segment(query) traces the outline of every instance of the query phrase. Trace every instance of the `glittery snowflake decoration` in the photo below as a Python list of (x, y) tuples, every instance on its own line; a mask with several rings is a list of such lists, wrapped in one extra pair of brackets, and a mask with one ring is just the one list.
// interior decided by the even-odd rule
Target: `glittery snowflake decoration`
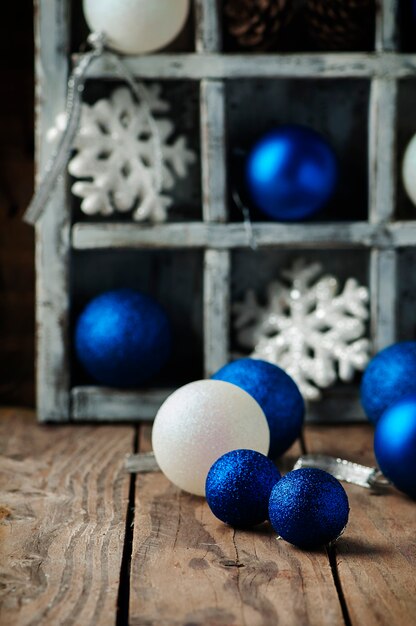
[[(195, 153), (187, 148), (185, 138), (179, 135), (173, 142), (174, 126), (169, 118), (155, 116), (169, 111), (169, 103), (161, 97), (161, 86), (157, 84), (147, 85), (140, 84), (141, 93), (145, 96), (145, 101), (137, 103), (128, 87), (116, 88), (108, 98), (101, 99), (92, 105), (83, 103), (80, 122), (73, 146), (76, 155), (69, 161), (68, 171), (77, 180), (71, 187), (75, 196), (82, 198), (81, 209), (85, 214), (109, 216), (115, 212), (125, 213), (131, 211), (134, 221), (164, 222), (167, 218), (167, 210), (173, 200), (165, 193), (174, 187), (175, 176), (185, 177), (189, 166), (196, 161)], [(56, 125), (48, 132), (48, 140), (53, 141), (59, 138), (66, 126), (66, 114), (61, 114), (56, 121)]]
[(318, 400), (321, 396), (320, 390), (329, 386), (338, 380), (351, 381), (356, 371), (364, 369), (369, 360), (370, 342), (365, 336), (368, 313), (369, 293), (367, 288), (358, 284), (355, 279), (349, 278), (341, 291), (339, 280), (331, 275), (323, 275), (321, 263), (306, 264), (303, 259), (299, 259), (290, 270), (282, 272), (282, 279), (271, 283), (267, 290), (265, 306), (261, 304), (253, 290), (246, 291), (244, 300), (233, 305), (234, 321), (238, 344), (242, 348), (252, 350), (251, 357), (265, 360), (280, 366), (296, 381), (305, 398), (309, 400)]

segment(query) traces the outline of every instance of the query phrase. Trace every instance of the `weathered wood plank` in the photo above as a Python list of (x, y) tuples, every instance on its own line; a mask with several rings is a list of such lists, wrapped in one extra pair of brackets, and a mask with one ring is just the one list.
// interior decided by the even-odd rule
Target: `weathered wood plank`
[(371, 327), (371, 335), (373, 343), (373, 352), (375, 353), (395, 341), (397, 330), (397, 284), (398, 280), (397, 271), (397, 252), (393, 249), (382, 250), (372, 249), (370, 257), (370, 305)]
[(0, 624), (19, 626), (46, 624), (114, 625), (116, 621), (118, 589), (128, 502), (129, 478), (124, 469), (124, 457), (133, 451), (134, 431), (133, 427), (48, 427), (36, 425), (34, 413), (17, 409), (0, 412), (0, 505), (10, 512), (0, 523)]
[(381, 0), (381, 2), (377, 3), (376, 26), (376, 37), (375, 46), (377, 51), (394, 51), (398, 49), (398, 18), (399, 0)]
[[(385, 494), (377, 495), (357, 486), (346, 485), (351, 507), (349, 526), (336, 546), (338, 572), (352, 626), (390, 626), (395, 623), (404, 626), (414, 626), (416, 609), (416, 542), (415, 531), (416, 503), (392, 488)], [(373, 429), (368, 425), (358, 426), (340, 426), (329, 429), (322, 427), (309, 427), (305, 433), (306, 445), (309, 453), (324, 453), (344, 458), (371, 466), (376, 465), (372, 449)]]
[(75, 421), (132, 421), (153, 420), (159, 408), (166, 398), (172, 393), (174, 389), (154, 389), (135, 391), (114, 389), (95, 386), (74, 387), (71, 391), (72, 405), (71, 418)]
[[(334, 626), (343, 624), (340, 606), (325, 552), (303, 553), (283, 542), (278, 542), (270, 527), (265, 525), (252, 532), (235, 531), (217, 520), (211, 513), (204, 499), (191, 496), (174, 488), (161, 473), (137, 476), (136, 499), (130, 595), (130, 626), (204, 624), (228, 626), (239, 624), (270, 626), (280, 623), (286, 626), (304, 624), (329, 625)], [(149, 451), (149, 429), (142, 429), (140, 450)], [(295, 446), (288, 457), (291, 466), (300, 449)]]
[(200, 114), (201, 136), (202, 197), (203, 217), (206, 222), (225, 222), (227, 217), (227, 189), (226, 180), (227, 176), (226, 157), (226, 139), (224, 93), (224, 85), (221, 81), (211, 80), (202, 80), (200, 87)]
[(371, 88), (369, 118), (369, 218), (372, 223), (385, 222), (393, 219), (395, 208), (396, 174), (396, 145), (397, 85), (396, 81), (382, 78), (372, 80)]
[[(197, 222), (176, 223), (153, 225), (100, 222), (95, 224), (89, 223), (76, 223), (72, 231), (72, 245), (74, 249), (87, 250), (113, 248), (119, 249), (150, 248), (198, 248), (207, 247), (219, 249), (238, 248), (245, 248), (249, 246), (245, 225), (241, 223), (218, 224)], [(350, 248), (371, 247), (384, 248), (413, 246), (416, 242), (416, 222), (408, 221), (388, 224), (382, 223), (353, 222), (309, 224), (307, 229), (301, 224), (269, 223), (253, 223), (253, 233), (259, 247), (279, 246), (281, 248)]]
[[(73, 388), (71, 392), (72, 404), (71, 419), (76, 422), (108, 421), (113, 422), (138, 421), (152, 421), (161, 405), (175, 389), (126, 390), (113, 389), (96, 386), (82, 386)], [(307, 422), (313, 423), (360, 422), (365, 419), (357, 391), (354, 387), (344, 385), (337, 388), (326, 390), (321, 401), (310, 404), (306, 416)], [(209, 376), (230, 359), (229, 355), (221, 348), (216, 347), (217, 352), (210, 351), (212, 361), (207, 364)], [(224, 333), (224, 326), (218, 332)]]
[(222, 46), (222, 38), (220, 12), (219, 2), (216, 0), (194, 0), (196, 51), (199, 53), (208, 53), (220, 51)]
[[(171, 54), (144, 55), (136, 57), (126, 57), (125, 62), (132, 73), (143, 79), (158, 79), (162, 80), (181, 79), (187, 80), (216, 79), (267, 78), (368, 78), (377, 76), (387, 78), (401, 78), (414, 76), (416, 68), (416, 54), (331, 53), (327, 54), (316, 53), (310, 54), (269, 54), (265, 55), (253, 54), (224, 54)], [(90, 78), (106, 79), (117, 78), (112, 64), (107, 59), (100, 59), (87, 71)], [(80, 55), (74, 55), (75, 62)]]
[[(66, 421), (69, 417), (69, 349), (68, 345), (69, 301), (69, 241), (70, 219), (64, 183), (60, 180), (40, 222), (36, 226), (36, 269), (37, 275), (36, 292), (37, 348), (37, 404), (39, 421)], [(70, 1), (54, 2), (47, 0), (36, 0), (36, 92), (36, 135), (38, 174), (39, 179), (51, 154), (51, 147), (46, 140), (46, 133), (53, 123), (57, 114), (65, 111), (70, 41), (70, 27), (69, 23)]]
[(205, 251), (204, 266), (204, 368), (205, 376), (209, 377), (229, 360), (230, 312), (230, 287), (229, 287), (231, 267), (230, 253), (228, 251), (209, 250)]

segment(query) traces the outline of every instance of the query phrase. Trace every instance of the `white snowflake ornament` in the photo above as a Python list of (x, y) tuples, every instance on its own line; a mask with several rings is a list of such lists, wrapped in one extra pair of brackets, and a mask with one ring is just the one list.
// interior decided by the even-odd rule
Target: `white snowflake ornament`
[(322, 275), (322, 266), (318, 262), (307, 265), (303, 259), (299, 259), (290, 270), (282, 272), (283, 281), (276, 281), (270, 284), (267, 290), (266, 304), (262, 306), (253, 290), (246, 291), (244, 300), (233, 305), (234, 321), (239, 347), (252, 350), (251, 357), (265, 360), (280, 366), (296, 381), (306, 400), (318, 400), (321, 396), (320, 390), (333, 384), (336, 380), (351, 381), (356, 370), (362, 371), (370, 359), (370, 341), (365, 337), (368, 314), (369, 293), (367, 288), (358, 284), (355, 279), (349, 278), (341, 292), (339, 280), (331, 275)]
[[(75, 196), (82, 198), (81, 209), (85, 214), (109, 216), (116, 212), (124, 213), (132, 211), (133, 220), (140, 221), (164, 222), (167, 218), (167, 210), (173, 199), (164, 193), (172, 189), (175, 183), (175, 176), (185, 177), (189, 166), (196, 161), (195, 153), (187, 148), (185, 138), (179, 135), (173, 143), (171, 139), (174, 129), (172, 121), (167, 118), (154, 117), (154, 114), (169, 112), (169, 103), (161, 98), (161, 86), (157, 84), (146, 86), (140, 83), (141, 102), (137, 103), (128, 87), (116, 88), (108, 98), (101, 99), (91, 106), (83, 102), (79, 127), (73, 143), (76, 154), (69, 162), (68, 171), (77, 180), (71, 187)], [(48, 132), (48, 139), (55, 142), (65, 129), (66, 115), (62, 114), (57, 117), (55, 127)]]

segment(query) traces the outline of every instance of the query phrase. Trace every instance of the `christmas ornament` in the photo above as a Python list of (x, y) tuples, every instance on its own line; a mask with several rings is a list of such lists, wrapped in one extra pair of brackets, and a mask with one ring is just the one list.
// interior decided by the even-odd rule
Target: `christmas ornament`
[(374, 443), (374, 449), (378, 464), (384, 475), (401, 491), (416, 499), (416, 394), (406, 397), (391, 405), (381, 416), (376, 427)]
[(152, 441), (155, 457), (163, 473), (176, 485), (184, 490), (197, 495), (205, 495), (205, 483), (209, 469), (220, 456), (234, 449), (249, 448), (267, 455), (269, 449), (270, 435), (266, 419), (262, 410), (255, 400), (243, 390), (227, 382), (210, 380), (191, 382), (175, 391), (163, 404), (156, 415), (152, 435)]
[(274, 458), (284, 453), (301, 434), (305, 409), (303, 399), (294, 381), (280, 368), (270, 363), (260, 360), (246, 358), (235, 361), (226, 365), (217, 372), (212, 378), (216, 380), (223, 380), (234, 384), (243, 389), (256, 400), (264, 412), (270, 429), (270, 446), (269, 455)]
[(305, 399), (318, 400), (321, 396), (320, 389), (327, 387), (339, 380), (351, 381), (356, 370), (363, 370), (369, 359), (370, 341), (365, 338), (369, 296), (367, 288), (358, 284), (355, 279), (349, 278), (340, 292), (340, 281), (334, 275), (322, 275), (322, 266), (318, 262), (307, 265), (302, 258), (294, 263), (293, 268), (282, 272), (282, 279), (271, 283), (267, 289), (266, 304), (261, 304), (253, 290), (248, 290), (243, 301), (233, 305), (234, 321), (238, 344), (243, 348), (252, 350), (251, 357), (261, 359), (278, 365), (294, 379)]
[(380, 417), (389, 406), (408, 395), (416, 394), (416, 341), (409, 341), (394, 344), (379, 352), (370, 362), (363, 375), (361, 386), (361, 401), (365, 412), (370, 421), (376, 424)]
[(332, 476), (323, 470), (306, 468), (292, 471), (285, 475), (272, 489), (269, 505), (269, 515), (272, 526), (279, 536), (296, 546), (305, 549), (313, 549), (330, 543), (338, 538), (343, 531), (348, 522), (349, 506), (347, 494), (341, 484)]
[(338, 164), (333, 150), (321, 135), (310, 129), (299, 126), (282, 126), (260, 138), (250, 153), (246, 165), (246, 177), (248, 192), (258, 209), (274, 220), (285, 221), (299, 221), (311, 216), (324, 207), (334, 192), (338, 177)]
[(402, 178), (405, 189), (412, 203), (416, 206), (416, 133), (408, 144), (404, 155), (402, 167)]
[(147, 295), (130, 289), (119, 289), (101, 294), (89, 303), (78, 318), (75, 331), (75, 348), (77, 356), (87, 372), (96, 380), (105, 385), (119, 387), (134, 387), (142, 384), (157, 374), (170, 357), (172, 339), (169, 321), (162, 307)]
[[(185, 138), (179, 135), (173, 142), (174, 126), (168, 117), (153, 117), (169, 111), (169, 103), (161, 97), (161, 86), (157, 84), (146, 86), (141, 83), (138, 87), (142, 96), (140, 102), (135, 101), (130, 90), (124, 87), (115, 89), (109, 98), (104, 98), (91, 105), (83, 103), (79, 128), (73, 142), (75, 156), (69, 161), (68, 170), (71, 175), (79, 180), (72, 185), (74, 195), (83, 198), (80, 209), (87, 215), (99, 214), (105, 216), (111, 215), (116, 211), (122, 213), (133, 211), (133, 219), (138, 221), (149, 220), (155, 222), (166, 221), (167, 209), (172, 204), (172, 198), (162, 192), (174, 188), (175, 176), (184, 177), (190, 164), (195, 161), (195, 154), (187, 149)], [(49, 131), (48, 140), (55, 141), (66, 127), (66, 114), (61, 114), (57, 119), (56, 126)], [(155, 141), (161, 150), (160, 159), (155, 148)]]
[(126, 54), (139, 54), (160, 49), (164, 47), (174, 39), (182, 30), (189, 12), (189, 0), (83, 0), (84, 15), (90, 29), (94, 32), (104, 33), (108, 39), (108, 45), (116, 51)]
[(309, 36), (313, 43), (320, 48), (330, 50), (353, 50), (373, 48), (373, 41), (375, 5), (375, 0), (306, 0), (305, 10), (305, 19)]
[(249, 50), (268, 50), (276, 46), (281, 27), (287, 22), (291, 14), (290, 5), (287, 0), (226, 0), (224, 7), (225, 28), (233, 41), (242, 48)]
[(271, 491), (273, 487), (280, 478), (280, 473), (271, 460), (258, 452), (248, 449), (240, 449), (231, 451), (220, 457), (209, 470), (206, 482), (206, 496), (209, 507), (215, 516), (225, 523), (238, 528), (245, 528), (257, 525), (265, 521), (268, 517), (268, 505)]

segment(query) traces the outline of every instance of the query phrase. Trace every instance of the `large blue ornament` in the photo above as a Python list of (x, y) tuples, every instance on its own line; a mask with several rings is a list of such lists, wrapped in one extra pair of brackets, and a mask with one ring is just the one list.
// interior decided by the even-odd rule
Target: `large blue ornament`
[(213, 379), (221, 380), (235, 384), (247, 392), (258, 402), (266, 416), (270, 430), (270, 443), (269, 456), (274, 458), (284, 453), (301, 434), (305, 409), (303, 398), (296, 384), (285, 371), (273, 364), (260, 360), (248, 358), (243, 358), (226, 365), (213, 375)]
[(284, 539), (290, 543), (304, 549), (311, 549), (326, 545), (339, 537), (348, 522), (349, 510), (348, 498), (344, 489), (337, 479), (323, 470), (312, 468), (306, 468), (292, 471), (285, 475), (274, 487), (270, 496), (269, 511), (270, 520), (276, 532)]
[(374, 449), (378, 464), (384, 475), (401, 491), (416, 499), (416, 394), (400, 400), (385, 411), (377, 423), (374, 442)]
[(323, 207), (334, 193), (338, 179), (338, 163), (333, 150), (323, 137), (313, 130), (300, 126), (289, 125), (280, 127), (261, 138), (249, 154), (246, 167), (246, 178), (248, 190), (254, 202), (260, 210), (273, 219), (279, 221), (300, 221), (313, 215)]
[(206, 497), (209, 506), (214, 515), (222, 521), (234, 527), (241, 528), (252, 527), (265, 521), (268, 516), (268, 506), (271, 490), (281, 477), (280, 472), (269, 458), (256, 451), (245, 449), (239, 449), (227, 453), (222, 456), (214, 463), (209, 471), (206, 481)]
[(159, 372), (170, 356), (172, 340), (169, 320), (161, 306), (150, 297), (132, 289), (121, 289), (107, 292), (93, 299), (86, 307), (78, 318), (75, 331), (75, 347), (77, 356), (87, 372), (98, 382), (108, 386), (123, 387), (134, 387), (142, 384)]
[(364, 373), (361, 386), (361, 402), (369, 420), (376, 424), (383, 413), (389, 406), (407, 395), (416, 394), (416, 341), (409, 341), (394, 344), (381, 351), (371, 360)]

